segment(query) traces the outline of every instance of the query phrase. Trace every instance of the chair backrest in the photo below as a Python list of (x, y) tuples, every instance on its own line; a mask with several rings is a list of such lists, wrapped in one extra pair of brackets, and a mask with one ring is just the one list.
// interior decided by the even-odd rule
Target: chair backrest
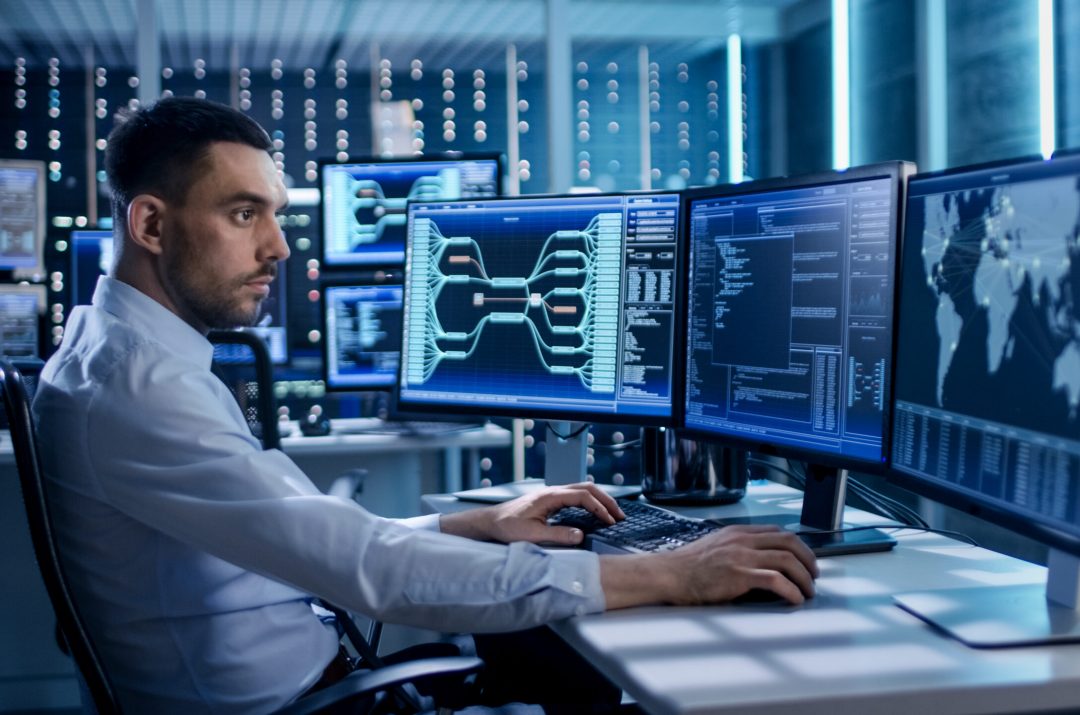
[(96, 709), (102, 715), (120, 712), (116, 697), (82, 622), (70, 593), (59, 558), (45, 494), (45, 487), (30, 406), (42, 364), (39, 360), (13, 361), (0, 360), (0, 390), (9, 424), (24, 505), (36, 559), (61, 631)]
[(236, 399), (253, 434), (262, 441), (264, 449), (280, 449), (280, 437), (273, 390), (273, 368), (268, 348), (262, 338), (249, 331), (211, 331), (207, 337), (214, 346), (214, 371), (228, 387)]

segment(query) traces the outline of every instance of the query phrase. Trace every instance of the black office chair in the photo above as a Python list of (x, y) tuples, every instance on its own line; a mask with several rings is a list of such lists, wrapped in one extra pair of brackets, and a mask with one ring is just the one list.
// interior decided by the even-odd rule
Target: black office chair
[(208, 338), (214, 347), (213, 370), (228, 387), (235, 397), (252, 432), (262, 443), (265, 449), (278, 449), (281, 445), (273, 391), (273, 367), (269, 352), (263, 339), (253, 332), (240, 330), (236, 331), (210, 331)]
[(120, 712), (113, 690), (87, 633), (68, 589), (53, 536), (29, 403), (36, 389), (38, 376), (43, 364), (39, 361), (18, 361), (18, 367), (12, 362), (0, 360), (0, 389), (11, 435), (20, 485), (35, 557), (58, 622), (58, 627), (68, 651), (74, 660), (82, 680), (80, 684), (100, 715), (110, 715)]
[[(113, 715), (121, 712), (114, 690), (81, 619), (68, 587), (58, 553), (45, 493), (45, 485), (30, 408), (30, 403), (42, 365), (40, 361), (0, 361), (0, 392), (10, 428), (19, 479), (35, 556), (57, 619), (60, 632), (81, 676), (88, 708), (100, 715)], [(396, 712), (423, 709), (431, 704), (419, 698), (409, 683), (424, 683), (432, 686), (435, 697), (451, 698), (462, 691), (455, 682), (483, 668), (483, 662), (477, 658), (459, 657), (440, 657), (400, 662), (384, 661), (368, 650), (366, 656), (368, 670), (358, 670), (336, 684), (303, 698), (279, 711), (281, 715), (306, 715), (328, 711), (339, 712), (350, 703), (370, 703), (377, 694), (386, 693), (382, 706)], [(355, 642), (359, 634), (348, 615), (338, 611), (354, 644), (363, 656), (370, 645)], [(453, 687), (447, 687), (447, 680), (454, 680)], [(388, 706), (386, 698), (395, 699)]]

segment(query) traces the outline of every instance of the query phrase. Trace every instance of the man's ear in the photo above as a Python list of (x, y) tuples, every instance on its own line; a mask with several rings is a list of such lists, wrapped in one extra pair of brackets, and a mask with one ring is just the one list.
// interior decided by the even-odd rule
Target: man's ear
[(127, 228), (129, 236), (134, 243), (155, 255), (160, 255), (162, 251), (162, 228), (166, 206), (160, 198), (150, 194), (139, 194), (129, 204), (127, 214)]

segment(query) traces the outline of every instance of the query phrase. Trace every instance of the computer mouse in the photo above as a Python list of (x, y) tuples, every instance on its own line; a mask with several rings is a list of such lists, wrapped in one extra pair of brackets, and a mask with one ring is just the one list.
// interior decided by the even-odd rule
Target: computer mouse
[(766, 589), (760, 588), (752, 588), (745, 593), (733, 599), (731, 603), (737, 605), (745, 604), (764, 605), (786, 605), (787, 601), (775, 593)]
[(331, 430), (330, 420), (320, 415), (309, 414), (303, 419), (299, 421), (300, 429), (304, 436), (325, 436), (329, 434)]

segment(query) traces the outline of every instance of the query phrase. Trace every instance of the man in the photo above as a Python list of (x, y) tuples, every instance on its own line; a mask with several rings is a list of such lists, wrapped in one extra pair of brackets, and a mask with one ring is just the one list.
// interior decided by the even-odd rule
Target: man
[(259, 448), (226, 388), (211, 372), (207, 330), (249, 324), (256, 317), (280, 262), (290, 255), (274, 214), (286, 206), (286, 190), (267, 152), (271, 142), (259, 126), (240, 112), (209, 102), (175, 97), (130, 114), (110, 135), (105, 164), (113, 196), (116, 255), (110, 276), (100, 280), (91, 306), (72, 311), (62, 347), (44, 369), (34, 406), (61, 556), (82, 615), (126, 710), (138, 712), (268, 712), (294, 699), (318, 682), (338, 651), (336, 631), (320, 621), (309, 606), (313, 594), (378, 619), (440, 630), (496, 632), (528, 628), (570, 615), (650, 603), (702, 603), (728, 600), (752, 588), (768, 588), (796, 604), (813, 593), (814, 557), (794, 536), (769, 529), (735, 528), (665, 555), (604, 557), (580, 550), (548, 552), (526, 542), (580, 543), (580, 531), (546, 525), (547, 514), (564, 505), (582, 505), (609, 523), (623, 516), (615, 502), (594, 487), (561, 488), (500, 506), (449, 516), (396, 521), (375, 517), (353, 502), (322, 495), (283, 452)]

